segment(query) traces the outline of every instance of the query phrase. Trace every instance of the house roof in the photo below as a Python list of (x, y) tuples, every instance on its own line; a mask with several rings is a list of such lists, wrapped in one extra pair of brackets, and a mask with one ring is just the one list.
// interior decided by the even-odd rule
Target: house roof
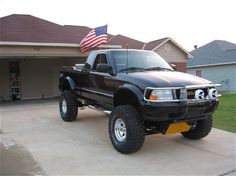
[(193, 57), (194, 58), (189, 59), (187, 63), (187, 66), (190, 67), (198, 67), (212, 65), (221, 65), (231, 63), (236, 63), (236, 44), (221, 40), (215, 40), (211, 42), (190, 52)]
[(64, 25), (64, 27), (65, 29), (74, 33), (75, 36), (76, 34), (79, 44), (85, 36), (92, 30), (92, 28), (84, 26), (80, 26), (68, 25)]
[(125, 36), (118, 34), (120, 35), (113, 36), (108, 40), (108, 44), (113, 45), (122, 45), (123, 48), (127, 48), (128, 46), (128, 48), (137, 49), (142, 49), (142, 48), (144, 44), (144, 42), (139, 41)]
[[(61, 25), (36, 17), (29, 15), (14, 14), (0, 18), (0, 44), (3, 43), (9, 45), (27, 45), (34, 44), (32, 45), (53, 46), (78, 46), (82, 39), (93, 29), (85, 26)], [(114, 35), (108, 34), (108, 42), (106, 46), (112, 47), (117, 46), (122, 46), (123, 48), (127, 48), (133, 49), (137, 49), (154, 50), (161, 46), (166, 42), (171, 41), (183, 51), (187, 54), (190, 54), (176, 42), (170, 38), (164, 38), (146, 43), (131, 38), (123, 35)]]
[(64, 26), (41, 19), (30, 15), (24, 15), (15, 14), (11, 15), (0, 18), (0, 24), (1, 28), (0, 33), (0, 41), (25, 42), (31, 42), (52, 43), (78, 43), (80, 42), (78, 34), (73, 33), (73, 31), (67, 30)]
[(152, 50), (168, 39), (167, 37), (165, 38), (164, 38), (156, 40), (146, 43), (143, 47), (143, 49), (148, 50)]

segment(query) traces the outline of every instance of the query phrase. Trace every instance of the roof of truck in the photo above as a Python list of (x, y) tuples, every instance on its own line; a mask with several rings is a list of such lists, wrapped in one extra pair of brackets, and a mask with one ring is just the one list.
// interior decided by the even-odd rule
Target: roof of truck
[(134, 49), (103, 49), (101, 50), (94, 50), (90, 52), (97, 52), (98, 53), (112, 51), (134, 51), (147, 52), (154, 52), (149, 50)]

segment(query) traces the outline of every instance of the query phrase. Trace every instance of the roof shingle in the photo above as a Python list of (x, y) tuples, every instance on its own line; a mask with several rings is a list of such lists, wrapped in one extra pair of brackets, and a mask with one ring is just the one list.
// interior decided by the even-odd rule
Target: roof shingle
[(74, 33), (74, 36), (75, 34), (79, 42), (81, 42), (84, 37), (93, 29), (85, 26), (80, 26), (68, 25), (64, 25), (64, 27), (65, 29)]
[(156, 40), (146, 43), (144, 49), (147, 50), (152, 50), (163, 42), (169, 38), (166, 38), (168, 37)]
[(11, 15), (0, 18), (0, 40), (3, 41), (8, 41), (27, 42), (31, 42), (52, 43), (80, 43), (80, 37), (71, 31), (65, 29), (64, 26), (59, 25), (39, 18), (29, 15), (24, 15), (15, 14)]
[(188, 68), (189, 67), (194, 66), (208, 65), (217, 64), (223, 64), (235, 62), (236, 64), (236, 44), (221, 40), (215, 40), (211, 42), (190, 52), (190, 54), (194, 57), (190, 59), (189, 59), (187, 63)]
[[(88, 27), (84, 26), (61, 25), (36, 17), (29, 15), (14, 14), (0, 18), (0, 41), (15, 42), (27, 42), (50, 43), (60, 43), (79, 44), (82, 40), (92, 29)], [(167, 40), (173, 40), (169, 38), (164, 38), (146, 43), (128, 37), (120, 34), (114, 36), (108, 33), (108, 45), (120, 45), (123, 47), (121, 48), (139, 49), (152, 50)], [(182, 47), (179, 48), (186, 52)], [(175, 41), (174, 43), (179, 46)]]
[(144, 44), (145, 43), (140, 41), (124, 36), (119, 34), (119, 35), (114, 36), (109, 39), (108, 44), (115, 45), (122, 45), (122, 48), (127, 48), (127, 47), (131, 49), (142, 49), (142, 48)]

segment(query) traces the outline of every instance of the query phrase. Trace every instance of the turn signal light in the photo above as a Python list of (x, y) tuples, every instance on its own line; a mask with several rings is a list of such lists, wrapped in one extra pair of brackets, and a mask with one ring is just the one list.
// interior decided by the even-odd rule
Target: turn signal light
[(173, 100), (172, 90), (166, 89), (156, 89), (152, 90), (152, 91), (149, 97), (149, 100), (154, 101), (160, 101)]
[(157, 100), (158, 98), (158, 96), (154, 95), (150, 95), (149, 100)]

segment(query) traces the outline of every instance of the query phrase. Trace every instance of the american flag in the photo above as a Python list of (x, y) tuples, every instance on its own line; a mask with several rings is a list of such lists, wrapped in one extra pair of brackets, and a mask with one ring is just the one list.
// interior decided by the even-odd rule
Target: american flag
[(94, 48), (100, 45), (101, 44), (106, 44), (108, 39), (107, 32), (107, 25), (103, 26), (101, 26), (96, 28), (89, 32), (81, 42), (80, 44), (81, 50), (83, 53), (87, 51), (92, 48)]

